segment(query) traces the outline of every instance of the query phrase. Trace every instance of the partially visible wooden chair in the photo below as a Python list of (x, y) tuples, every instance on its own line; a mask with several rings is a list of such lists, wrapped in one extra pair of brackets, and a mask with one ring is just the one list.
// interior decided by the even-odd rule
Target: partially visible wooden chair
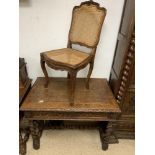
[[(32, 81), (28, 76), (26, 65), (25, 59), (23, 58), (19, 58), (19, 107), (21, 106), (25, 98), (28, 94), (31, 88), (31, 83)], [(24, 155), (26, 154), (26, 149), (27, 145), (26, 144), (29, 138), (30, 132), (28, 120), (27, 122), (24, 118), (24, 112), (19, 111), (19, 154)]]
[[(70, 104), (72, 105), (74, 104), (74, 100), (75, 84), (77, 72), (85, 67), (89, 64), (90, 64), (89, 71), (87, 76), (86, 87), (88, 90), (89, 86), (89, 80), (93, 69), (94, 61), (96, 50), (99, 40), (101, 30), (106, 14), (106, 9), (102, 7), (100, 7), (98, 3), (90, 1), (85, 1), (87, 2), (82, 2), (80, 6), (76, 6), (73, 8), (71, 25), (69, 33), (68, 44), (67, 48), (49, 51), (41, 53), (41, 66), (46, 79), (45, 87), (48, 87), (49, 77), (48, 79), (48, 74), (45, 67), (45, 62), (50, 67), (57, 70), (64, 70), (68, 71), (68, 78), (70, 78), (71, 86), (70, 100)], [(91, 48), (91, 52), (89, 54), (72, 48), (72, 44), (76, 44), (90, 48)]]

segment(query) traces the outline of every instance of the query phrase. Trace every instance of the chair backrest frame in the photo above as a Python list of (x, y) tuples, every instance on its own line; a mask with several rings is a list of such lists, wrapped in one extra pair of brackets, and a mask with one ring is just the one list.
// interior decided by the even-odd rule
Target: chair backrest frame
[[(98, 3), (91, 1), (85, 1), (87, 2), (82, 2), (79, 6), (75, 6), (73, 9), (72, 13), (72, 17), (71, 24), (68, 37), (68, 47), (71, 48), (72, 48), (72, 44), (77, 44), (81, 46), (86, 46), (84, 47), (92, 48), (92, 52), (95, 54), (97, 46), (99, 41), (102, 28), (103, 23), (107, 12), (106, 8), (102, 7), (100, 7), (99, 3)], [(79, 41), (80, 39), (79, 40), (77, 39), (78, 40), (77, 42), (75, 38), (75, 40), (71, 38), (73, 36), (71, 36), (73, 32), (72, 31), (73, 26), (74, 14), (77, 10), (82, 8), (84, 6), (89, 6), (87, 7), (91, 6), (95, 7), (95, 9), (99, 10), (97, 11), (102, 11), (103, 15), (103, 16), (98, 27), (98, 31), (96, 35), (97, 35), (96, 38), (97, 38), (94, 43), (90, 44), (87, 43), (82, 41)]]

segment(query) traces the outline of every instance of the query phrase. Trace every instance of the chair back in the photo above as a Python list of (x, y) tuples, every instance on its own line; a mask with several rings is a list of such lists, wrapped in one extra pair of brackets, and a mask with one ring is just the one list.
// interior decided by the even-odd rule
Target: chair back
[(82, 46), (85, 46), (89, 48), (96, 48), (99, 41), (101, 30), (106, 14), (106, 10), (104, 7), (100, 7), (98, 3), (90, 1), (85, 1), (87, 2), (82, 2), (80, 6), (75, 6), (73, 9), (72, 16), (72, 20), (70, 29), (69, 34), (69, 40), (70, 44), (78, 44)]

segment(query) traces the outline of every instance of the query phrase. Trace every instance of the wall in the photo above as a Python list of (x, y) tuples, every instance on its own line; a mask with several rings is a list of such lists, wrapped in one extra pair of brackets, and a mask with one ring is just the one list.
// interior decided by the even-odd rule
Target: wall
[[(20, 40), (19, 45), (20, 45), (19, 50), (19, 56), (24, 57), (27, 63), (28, 72), (29, 76), (34, 80), (39, 76), (43, 76), (43, 74), (40, 65), (40, 52), (45, 52), (43, 51), (49, 50), (63, 48), (67, 46), (68, 33), (70, 25), (72, 9), (75, 5), (79, 5), (83, 0), (20, 0), (19, 15), (19, 28), (20, 26), (19, 32), (20, 36), (19, 37)], [(116, 42), (122, 13), (123, 8), (124, 0), (95, 0), (107, 9), (107, 15), (102, 29), (100, 41), (98, 46), (95, 60), (94, 69), (91, 77), (102, 78), (109, 78), (110, 71), (112, 63)], [(67, 73), (64, 71), (55, 71), (48, 68), (49, 76), (57, 77), (58, 76), (67, 76)], [(88, 71), (88, 67), (79, 72), (78, 75), (80, 78), (86, 76)]]

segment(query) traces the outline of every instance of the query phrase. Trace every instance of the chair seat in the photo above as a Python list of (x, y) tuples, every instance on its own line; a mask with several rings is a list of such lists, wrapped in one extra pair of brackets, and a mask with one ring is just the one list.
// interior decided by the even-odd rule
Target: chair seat
[(65, 49), (61, 49), (49, 51), (43, 53), (43, 54), (46, 60), (47, 59), (51, 63), (53, 62), (64, 65), (75, 68), (75, 67), (80, 65), (82, 63), (87, 59), (89, 58), (90, 54), (79, 51), (74, 49), (68, 48), (63, 48)]

